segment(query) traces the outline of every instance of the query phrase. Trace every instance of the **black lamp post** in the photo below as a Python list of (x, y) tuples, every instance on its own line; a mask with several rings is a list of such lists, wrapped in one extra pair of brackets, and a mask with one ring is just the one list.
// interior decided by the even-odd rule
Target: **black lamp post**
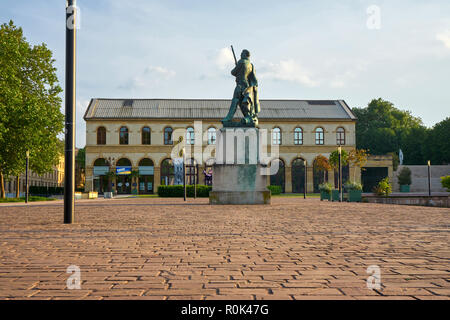
[(183, 179), (184, 195), (184, 200), (185, 202), (187, 197), (186, 186), (186, 170), (185, 159), (186, 161), (185, 154), (185, 148), (183, 148)]
[(342, 159), (341, 152), (342, 154), (342, 149), (340, 145), (339, 145), (338, 149), (339, 159), (339, 178), (338, 182), (339, 188), (339, 202), (342, 202), (343, 198), (342, 191), (342, 165), (341, 163)]
[(199, 165), (195, 164), (194, 169), (194, 199), (196, 199), (196, 188), (197, 180), (198, 170), (198, 166)]
[(304, 166), (304, 199), (306, 199), (307, 189), (306, 190), (307, 186), (307, 172), (306, 161), (305, 159), (303, 160)]
[(25, 185), (25, 203), (28, 203), (29, 193), (29, 183), (28, 179), (29, 163), (29, 152), (27, 149), (26, 154), (26, 168)]
[(76, 20), (77, 16), (75, 0), (66, 0), (66, 17), (65, 21), (66, 37), (66, 42), (65, 89), (65, 171), (64, 194), (64, 223), (69, 224), (74, 223), (74, 202), (75, 180), (75, 155), (74, 151), (75, 147), (75, 116), (76, 94)]

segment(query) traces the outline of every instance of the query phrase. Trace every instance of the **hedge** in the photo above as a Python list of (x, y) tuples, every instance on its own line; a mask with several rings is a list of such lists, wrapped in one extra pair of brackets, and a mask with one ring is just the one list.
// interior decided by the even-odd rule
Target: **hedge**
[(30, 194), (33, 195), (44, 195), (48, 196), (53, 195), (62, 195), (64, 192), (64, 188), (62, 187), (55, 187), (37, 186), (30, 186), (29, 189)]
[(272, 195), (278, 195), (282, 193), (282, 187), (277, 185), (271, 185), (267, 187), (271, 192)]
[[(183, 185), (170, 185), (168, 186), (160, 185), (157, 192), (160, 197), (184, 197), (184, 189)], [(197, 185), (196, 188), (197, 197), (209, 197), (209, 193), (212, 189), (212, 187), (211, 186), (201, 185)], [(188, 185), (187, 188), (187, 196), (190, 197), (194, 197), (194, 185)]]

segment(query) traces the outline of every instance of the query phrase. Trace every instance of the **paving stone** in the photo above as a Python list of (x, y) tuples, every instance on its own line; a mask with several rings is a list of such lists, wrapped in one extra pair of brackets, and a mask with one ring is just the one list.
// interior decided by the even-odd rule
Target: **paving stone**
[[(449, 242), (448, 209), (442, 208), (382, 205), (359, 203), (332, 203), (315, 199), (287, 198), (273, 198), (271, 206), (210, 206), (207, 199), (188, 199), (188, 206), (180, 199), (145, 198), (79, 201), (76, 206), (76, 224), (63, 225), (63, 203), (32, 203), (28, 205), (0, 204), (0, 299), (214, 299), (234, 299), (238, 300), (273, 299), (450, 299)], [(368, 267), (373, 265), (380, 267), (382, 289), (375, 291), (367, 289)], [(70, 265), (80, 266), (81, 290), (68, 290), (66, 280), (74, 274), (65, 272)]]

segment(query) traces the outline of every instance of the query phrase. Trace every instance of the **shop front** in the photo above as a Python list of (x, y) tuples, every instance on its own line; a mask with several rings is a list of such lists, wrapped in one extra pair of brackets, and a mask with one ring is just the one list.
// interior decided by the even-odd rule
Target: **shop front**
[(154, 192), (154, 168), (153, 161), (150, 159), (144, 159), (140, 161), (139, 166), (139, 194), (153, 194)]

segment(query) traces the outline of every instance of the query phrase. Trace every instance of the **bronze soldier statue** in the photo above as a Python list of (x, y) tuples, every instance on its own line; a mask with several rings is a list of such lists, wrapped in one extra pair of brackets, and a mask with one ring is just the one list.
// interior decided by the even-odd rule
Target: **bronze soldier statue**
[[(241, 59), (237, 62), (235, 67), (231, 72), (232, 75), (236, 77), (236, 86), (230, 108), (228, 114), (222, 121), (224, 127), (237, 126), (255, 127), (258, 123), (257, 115), (260, 111), (260, 106), (258, 96), (258, 83), (255, 74), (254, 66), (250, 61), (250, 52), (247, 50), (243, 50), (241, 54)], [(238, 104), (244, 116), (240, 123), (232, 122)]]

